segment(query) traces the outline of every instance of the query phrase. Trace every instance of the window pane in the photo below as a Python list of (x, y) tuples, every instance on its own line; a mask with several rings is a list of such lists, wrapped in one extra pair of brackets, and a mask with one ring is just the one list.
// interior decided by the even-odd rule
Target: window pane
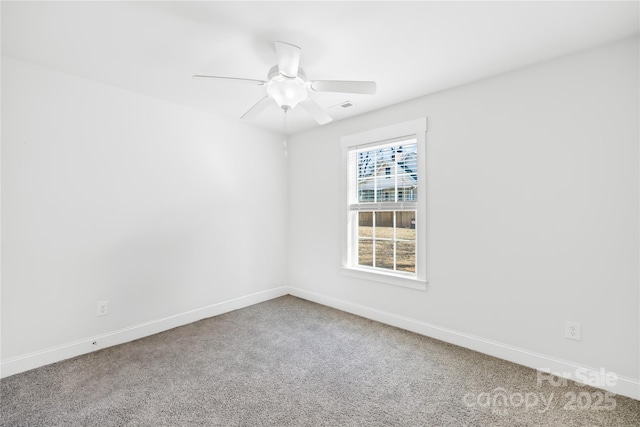
[(358, 212), (358, 264), (365, 266), (373, 266), (373, 220), (374, 212)]
[(396, 245), (396, 268), (398, 271), (402, 271), (414, 273), (415, 271), (415, 242), (403, 242), (399, 241)]
[(381, 176), (389, 175), (393, 175), (396, 173), (395, 168), (395, 147), (387, 147), (376, 151), (376, 175)]
[(367, 177), (375, 176), (375, 154), (372, 150), (358, 153), (358, 172), (357, 176), (359, 180)]
[(375, 258), (375, 267), (380, 268), (393, 269), (394, 263), (394, 241), (385, 241), (375, 240), (375, 251), (376, 249)]
[(415, 219), (416, 211), (397, 211), (396, 214), (396, 239), (401, 240), (415, 240), (416, 236), (415, 231)]
[(417, 144), (411, 144), (407, 145), (401, 146), (397, 149), (398, 152), (396, 156), (397, 161), (398, 165), (398, 174), (406, 173), (411, 174), (417, 173)]
[(403, 174), (405, 175), (397, 175), (397, 187), (398, 201), (416, 201), (417, 187), (417, 175)]
[(358, 202), (360, 203), (371, 202), (375, 202), (374, 196), (375, 192), (374, 191), (374, 185), (375, 183), (374, 178), (367, 178), (358, 180)]
[(358, 212), (358, 237), (365, 237), (372, 238), (373, 236), (372, 231), (373, 233), (373, 212)]
[(398, 201), (416, 201), (417, 187), (417, 182), (418, 178), (417, 173), (417, 144), (410, 144), (398, 147), (396, 156), (397, 162), (397, 175)]
[(393, 227), (394, 223), (394, 212), (375, 212), (375, 238), (394, 239), (394, 231)]
[(395, 201), (395, 192), (396, 190), (395, 175), (389, 176), (383, 176), (376, 177), (376, 202), (391, 201)]
[(373, 267), (373, 239), (359, 239), (358, 244), (358, 264), (364, 266), (368, 266)]

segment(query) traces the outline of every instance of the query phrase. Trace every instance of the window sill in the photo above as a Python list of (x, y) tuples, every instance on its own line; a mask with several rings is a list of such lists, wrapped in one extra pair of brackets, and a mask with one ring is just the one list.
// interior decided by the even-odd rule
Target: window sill
[(411, 277), (407, 277), (395, 274), (389, 274), (381, 272), (376, 272), (364, 269), (352, 267), (343, 267), (341, 269), (342, 273), (349, 276), (361, 279), (414, 289), (419, 290), (426, 291), (427, 285), (427, 281)]

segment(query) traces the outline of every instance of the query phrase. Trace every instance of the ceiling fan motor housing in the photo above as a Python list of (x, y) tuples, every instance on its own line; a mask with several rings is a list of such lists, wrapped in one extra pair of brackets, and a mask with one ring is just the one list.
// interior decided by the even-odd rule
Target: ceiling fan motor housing
[(267, 91), (268, 95), (272, 97), (281, 108), (285, 110), (292, 109), (300, 102), (304, 100), (309, 96), (306, 88), (306, 74), (302, 68), (298, 68), (298, 73), (296, 77), (289, 77), (285, 76), (279, 72), (279, 68), (276, 64), (269, 72), (268, 76)]

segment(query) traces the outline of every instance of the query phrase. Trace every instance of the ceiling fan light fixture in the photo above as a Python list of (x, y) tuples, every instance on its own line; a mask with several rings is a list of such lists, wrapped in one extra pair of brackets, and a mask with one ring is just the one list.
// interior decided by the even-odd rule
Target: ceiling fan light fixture
[[(276, 102), (280, 108), (287, 109), (292, 109), (300, 102), (307, 98), (308, 94), (301, 79), (295, 78), (297, 79), (288, 79), (284, 81), (276, 81), (272, 80), (267, 87), (267, 92)], [(295, 81), (300, 79), (300, 82)]]
[(267, 85), (267, 94), (274, 99), (280, 108), (287, 109), (292, 109), (300, 102), (308, 97), (308, 93), (305, 86), (305, 75), (303, 70), (299, 68), (297, 77), (288, 77), (280, 73), (276, 65), (269, 71), (269, 81)]

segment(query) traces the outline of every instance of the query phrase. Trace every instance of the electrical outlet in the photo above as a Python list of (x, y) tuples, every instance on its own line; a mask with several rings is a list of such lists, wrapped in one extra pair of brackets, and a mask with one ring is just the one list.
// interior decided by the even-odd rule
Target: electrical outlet
[(580, 341), (581, 339), (581, 324), (578, 322), (566, 321), (565, 324), (565, 336), (566, 338), (575, 340)]
[(99, 301), (97, 304), (97, 316), (106, 316), (108, 313), (108, 301)]

